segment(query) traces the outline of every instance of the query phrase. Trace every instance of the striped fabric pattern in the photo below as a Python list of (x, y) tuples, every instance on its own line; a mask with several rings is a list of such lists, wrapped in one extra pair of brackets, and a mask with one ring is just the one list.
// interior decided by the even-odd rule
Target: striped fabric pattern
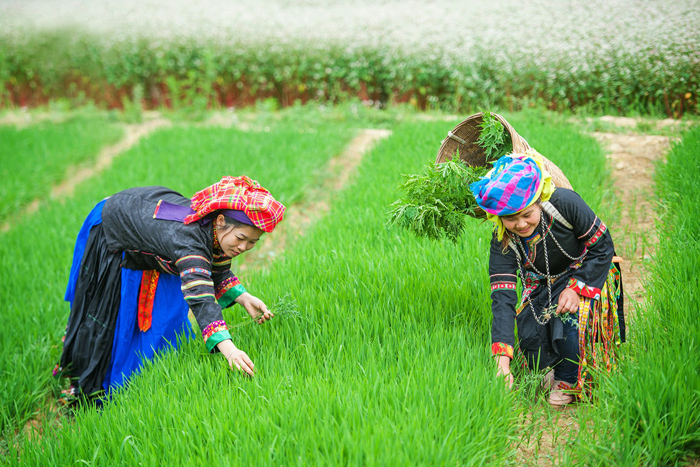
[(201, 260), (207, 263), (209, 263), (209, 261), (205, 257), (198, 255), (189, 255), (181, 258), (175, 261), (176, 266), (178, 266), (182, 263), (186, 261), (195, 260)]
[(517, 284), (517, 276), (513, 274), (495, 274), (490, 276), (490, 283), (492, 292), (499, 290), (510, 290), (515, 291)]
[(212, 275), (211, 274), (211, 271), (207, 268), (190, 268), (182, 270), (181, 269), (180, 275), (181, 279), (188, 275), (193, 274), (204, 274), (208, 276)]
[(184, 298), (187, 302), (191, 306), (202, 300), (214, 298), (214, 283), (211, 277), (211, 265), (208, 259), (199, 255), (189, 255), (181, 257), (174, 262), (180, 270), (181, 288)]
[(217, 240), (215, 235), (214, 240), (214, 245), (213, 260), (212, 265), (214, 269), (229, 269), (231, 264), (232, 259), (224, 254), (220, 247)]
[(195, 254), (186, 254), (174, 262), (180, 270), (181, 288), (183, 296), (193, 313), (200, 327), (205, 345), (208, 351), (215, 351), (217, 344), (231, 337), (220, 310), (234, 304), (236, 298), (247, 291), (230, 269), (230, 258), (225, 256), (216, 242), (212, 238), (212, 262), (204, 256)]
[(604, 369), (609, 372), (618, 366), (619, 352), (620, 343), (620, 325), (618, 311), (618, 300), (622, 292), (620, 288), (621, 278), (619, 272), (612, 263), (607, 278), (598, 299), (594, 299), (582, 296), (579, 308), (579, 337), (580, 359), (578, 378), (576, 389), (582, 392), (579, 397), (590, 396), (592, 373), (595, 369)]
[(227, 308), (233, 305), (238, 297), (247, 291), (231, 270), (231, 258), (224, 255), (217, 243), (215, 243), (212, 266), (212, 273), (216, 280), (215, 295), (217, 301), (222, 308)]
[(227, 292), (231, 289), (241, 284), (238, 278), (234, 276), (228, 278), (221, 283), (216, 287), (216, 299), (218, 300)]
[(209, 286), (213, 287), (214, 285), (213, 281), (209, 280), (195, 280), (182, 285), (181, 289), (183, 292), (197, 286), (203, 285), (205, 286)]
[(208, 351), (211, 352), (218, 343), (231, 338), (227, 325), (222, 319), (218, 321), (215, 321), (206, 326), (202, 332), (204, 342)]

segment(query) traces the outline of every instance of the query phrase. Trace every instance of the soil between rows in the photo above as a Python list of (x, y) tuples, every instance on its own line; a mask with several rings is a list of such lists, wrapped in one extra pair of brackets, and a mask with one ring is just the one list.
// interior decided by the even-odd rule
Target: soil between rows
[[(620, 203), (620, 218), (609, 226), (616, 245), (617, 254), (623, 258), (622, 268), (625, 299), (625, 315), (628, 326), (628, 336), (634, 332), (634, 321), (635, 309), (644, 305), (646, 298), (644, 287), (645, 266), (653, 257), (657, 240), (655, 236), (654, 188), (653, 175), (657, 163), (664, 160), (670, 146), (670, 138), (666, 136), (596, 132), (591, 135), (608, 151), (607, 157), (612, 176), (614, 198), (611, 202)], [(559, 458), (558, 453), (570, 440), (574, 440), (579, 429), (575, 416), (576, 405), (546, 412), (534, 410), (524, 422), (523, 432), (537, 433), (519, 446), (518, 465), (539, 466), (554, 465)], [(606, 117), (605, 121), (623, 126), (629, 126), (629, 119), (624, 118)]]

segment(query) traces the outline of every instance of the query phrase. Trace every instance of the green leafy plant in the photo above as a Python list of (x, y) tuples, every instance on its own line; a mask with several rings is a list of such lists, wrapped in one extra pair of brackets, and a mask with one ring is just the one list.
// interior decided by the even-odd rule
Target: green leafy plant
[(480, 178), (488, 169), (484, 167), (478, 168), (470, 167), (456, 157), (441, 164), (434, 163), (426, 167), (422, 175), (405, 175), (401, 188), (406, 191), (406, 196), (394, 202), (390, 214), (389, 224), (405, 228), (417, 235), (436, 240), (446, 237), (455, 243), (464, 231), (465, 216), (475, 211), (476, 203), (468, 185)]
[[(277, 318), (282, 316), (292, 318), (296, 318), (302, 316), (299, 312), (297, 304), (292, 295), (288, 293), (278, 299), (273, 305), (269, 307), (270, 310)], [(258, 318), (252, 318), (252, 317), (242, 322), (229, 326), (231, 328), (242, 327), (250, 324), (257, 323)]]
[(573, 327), (578, 328), (578, 315), (575, 313), (566, 312), (559, 314), (555, 313), (558, 307), (558, 304), (553, 304), (544, 310), (542, 317), (545, 321), (549, 321), (551, 319), (555, 317), (559, 317), (563, 323), (572, 325)]
[(511, 153), (513, 148), (510, 134), (506, 131), (501, 122), (494, 117), (489, 111), (482, 111), (483, 115), (482, 122), (479, 126), (481, 130), (480, 134), (477, 140), (477, 144), (484, 149), (487, 161), (494, 161), (503, 155)]
[(486, 153), (487, 167), (471, 167), (461, 160), (457, 154), (453, 154), (452, 158), (443, 163), (433, 163), (425, 167), (422, 175), (404, 175), (404, 182), (400, 187), (407, 195), (391, 204), (389, 225), (398, 225), (409, 230), (418, 236), (436, 240), (445, 237), (456, 243), (463, 232), (467, 216), (476, 214), (478, 207), (469, 185), (477, 181), (487, 173), (493, 161), (505, 154), (512, 152), (512, 143), (510, 135), (499, 121), (489, 112), (483, 110), (483, 119), (480, 125), (481, 130), (477, 143)]

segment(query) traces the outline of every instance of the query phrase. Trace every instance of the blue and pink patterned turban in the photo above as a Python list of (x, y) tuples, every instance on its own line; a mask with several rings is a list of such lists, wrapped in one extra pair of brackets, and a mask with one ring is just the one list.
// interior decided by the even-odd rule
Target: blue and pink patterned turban
[(551, 176), (544, 170), (542, 162), (536, 153), (529, 152), (524, 154), (514, 154), (503, 156), (495, 162), (493, 168), (480, 180), (470, 185), (471, 190), (475, 197), (477, 205), (487, 213), (487, 218), (495, 223), (498, 233), (498, 239), (502, 240), (505, 229), (499, 217), (514, 214), (527, 208), (538, 200), (546, 201), (550, 198), (555, 188), (551, 180)]

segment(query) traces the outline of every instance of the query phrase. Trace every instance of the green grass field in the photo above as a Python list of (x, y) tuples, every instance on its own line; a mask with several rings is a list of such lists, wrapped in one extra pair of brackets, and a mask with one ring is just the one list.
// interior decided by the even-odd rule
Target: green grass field
[[(18, 218), (10, 231), (2, 235), (0, 260), (3, 283), (12, 285), (4, 289), (1, 315), (6, 325), (0, 334), (2, 349), (2, 405), (1, 432), (19, 426), (30, 417), (46, 394), (48, 377), (46, 366), (52, 366), (67, 317), (67, 306), (61, 300), (72, 255), (72, 246), (83, 219), (95, 203), (114, 192), (138, 185), (165, 185), (189, 194), (220, 179), (222, 175), (232, 173), (253, 173), (283, 201), (289, 203), (303, 196), (303, 187), (322, 178), (321, 168), (330, 157), (338, 153), (352, 134), (349, 127), (340, 124), (315, 126), (314, 133), (303, 133), (304, 129), (287, 125), (283, 128), (271, 122), (267, 129), (277, 136), (272, 139), (267, 131), (243, 132), (236, 130), (215, 128), (197, 129), (186, 127), (162, 130), (119, 157), (101, 176), (76, 187), (76, 194), (60, 202), (46, 203), (30, 218)], [(22, 131), (36, 131), (39, 136), (43, 135), (44, 126)], [(285, 141), (286, 152), (279, 152), (279, 141)]]
[(116, 125), (108, 123), (107, 118), (86, 117), (78, 117), (59, 123), (43, 123), (34, 126), (22, 128), (6, 125), (0, 125), (0, 158), (2, 162), (0, 169), (0, 221), (4, 221), (15, 214), (35, 198), (46, 200), (50, 192), (51, 185), (59, 182), (66, 178), (68, 169), (94, 159), (99, 149), (118, 140), (123, 132)]
[[(381, 112), (358, 115), (338, 110), (297, 109), (263, 116), (247, 131), (180, 124), (158, 131), (116, 159), (109, 170), (79, 186), (69, 199), (51, 203), (31, 219), (20, 220), (8, 233), (0, 233), (0, 269), (3, 278), (0, 353), (3, 444), (0, 459), (11, 465), (252, 465), (517, 465), (515, 454), (524, 437), (538, 435), (522, 431), (522, 420), (535, 411), (545, 414), (542, 431), (554, 430), (557, 413), (522, 380), (518, 391), (506, 391), (496, 376), (490, 353), (490, 308), (487, 267), (490, 226), (472, 221), (460, 243), (426, 241), (385, 225), (403, 173), (415, 173), (434, 158), (441, 140), (458, 121), (425, 121), (409, 117), (388, 119)], [(199, 337), (158, 358), (99, 411), (88, 409), (53, 421), (50, 371), (60, 355), (60, 338), (70, 310), (62, 298), (75, 239), (80, 224), (95, 202), (115, 191), (132, 186), (158, 184), (173, 187), (188, 195), (226, 174), (245, 173), (257, 179), (282, 201), (294, 207), (309, 187), (320, 185), (326, 162), (345, 147), (360, 126), (391, 128), (393, 134), (366, 154), (352, 183), (333, 196), (330, 212), (302, 236), (288, 240), (284, 257), (269, 267), (239, 275), (247, 289), (270, 304), (289, 292), (297, 302), (301, 317), (281, 316), (264, 325), (237, 328), (233, 341), (254, 360), (259, 373), (252, 380), (229, 371), (222, 357), (207, 354)], [(698, 344), (697, 331), (688, 333), (696, 309), (697, 285), (692, 279), (676, 282), (670, 290), (655, 281), (648, 321), (640, 324), (640, 348), (626, 350), (628, 358), (619, 373), (601, 383), (602, 398), (579, 409), (575, 417), (583, 427), (576, 442), (567, 443), (554, 461), (574, 460), (595, 465), (655, 465), (679, 463), (698, 449), (699, 387), (692, 351)], [(531, 112), (504, 115), (530, 144), (562, 168), (575, 188), (604, 219), (615, 217), (602, 148), (559, 115)], [(660, 179), (663, 193), (696, 193), (697, 180), (687, 166), (698, 162), (677, 147)], [(688, 212), (689, 218), (666, 216), (662, 229), (693, 231), (693, 204), (678, 206), (682, 197), (668, 195), (668, 213)], [(43, 421), (42, 436), (29, 436), (21, 427), (34, 416)], [(684, 361), (695, 370), (681, 381), (675, 369)], [(235, 306), (224, 313), (230, 323), (242, 318), (243, 310)], [(668, 325), (664, 341), (656, 342), (660, 318)], [(692, 268), (695, 256), (675, 267)], [(670, 269), (660, 276), (691, 274)], [(688, 143), (685, 151), (699, 152)]]

